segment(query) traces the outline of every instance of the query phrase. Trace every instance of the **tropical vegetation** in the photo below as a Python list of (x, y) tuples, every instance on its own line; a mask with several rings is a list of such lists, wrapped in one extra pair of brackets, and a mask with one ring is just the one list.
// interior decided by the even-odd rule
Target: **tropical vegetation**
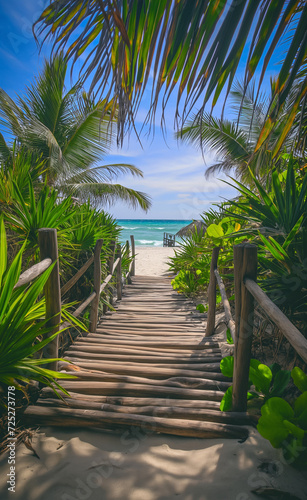
[[(3, 218), (0, 218), (0, 225), (0, 326), (0, 345), (1, 349), (0, 374), (0, 388), (4, 385), (14, 386), (23, 391), (32, 380), (50, 386), (58, 395), (57, 388), (68, 394), (66, 390), (62, 388), (57, 380), (71, 378), (68, 374), (58, 373), (45, 367), (55, 359), (37, 357), (38, 350), (39, 352), (60, 333), (58, 332), (52, 334), (52, 327), (48, 326), (45, 316), (45, 299), (40, 297), (44, 286), (52, 270), (53, 264), (45, 272), (30, 284), (15, 288), (21, 272), (22, 260), (25, 245), (23, 245), (11, 263), (7, 262), (7, 244)], [(63, 309), (63, 318), (82, 328), (82, 324), (70, 315), (66, 305)]]
[(295, 119), (298, 109), (306, 106), (306, 49), (307, 45), (306, 28), (307, 4), (301, 0), (224, 1), (170, 0), (132, 0), (91, 2), (87, 0), (52, 1), (38, 19), (36, 25), (36, 33), (43, 41), (51, 36), (54, 43), (54, 51), (64, 50), (74, 65), (81, 53), (86, 57), (82, 67), (82, 77), (91, 79), (91, 90), (98, 90), (103, 95), (107, 90), (121, 110), (119, 118), (119, 139), (123, 139), (125, 131), (133, 125), (135, 116), (146, 89), (151, 87), (147, 118), (153, 123), (158, 105), (161, 101), (163, 114), (169, 98), (173, 93), (177, 94), (175, 114), (178, 125), (182, 125), (197, 101), (201, 102), (200, 115), (208, 102), (213, 108), (224, 91), (227, 96), (243, 62), (245, 67), (244, 88), (246, 89), (256, 73), (260, 71), (259, 86), (262, 84), (267, 68), (278, 52), (280, 45), (287, 43), (287, 48), (274, 85), (267, 118), (262, 128), (257, 147), (266, 141), (291, 91), (293, 91), (293, 103), (280, 136), (274, 145), (273, 156), (277, 155)]
[(293, 105), (293, 92), (289, 95), (282, 110), (279, 114), (272, 130), (266, 142), (257, 148), (260, 138), (269, 110), (269, 104), (273, 97), (274, 82), (272, 84), (270, 96), (256, 93), (255, 85), (250, 85), (247, 90), (242, 83), (236, 82), (231, 89), (230, 98), (231, 108), (238, 117), (236, 121), (214, 117), (208, 113), (198, 113), (192, 116), (181, 130), (176, 134), (177, 138), (195, 146), (205, 153), (210, 150), (215, 152), (218, 160), (206, 169), (206, 177), (222, 173), (232, 175), (243, 183), (253, 186), (250, 170), (259, 182), (270, 181), (269, 171), (274, 170), (283, 170), (284, 164), (282, 157), (286, 154), (290, 154), (295, 144), (296, 160), (303, 165), (304, 145), (299, 140), (302, 131), (298, 124), (302, 117), (301, 112), (297, 114), (293, 124), (282, 144), (282, 156), (275, 159), (273, 153), (274, 145), (279, 139), (282, 134)]
[[(94, 2), (87, 0), (53, 0), (35, 23), (36, 37), (53, 39), (53, 60), (45, 63), (44, 70), (16, 101), (0, 88), (0, 191), (1, 229), (0, 257), (1, 313), (0, 344), (5, 356), (0, 365), (0, 383), (23, 388), (31, 379), (60, 389), (52, 371), (42, 367), (37, 354), (46, 342), (42, 337), (49, 331), (44, 318), (44, 300), (40, 295), (50, 272), (46, 271), (29, 286), (18, 289), (14, 288), (22, 268), (39, 261), (38, 230), (43, 227), (57, 228), (61, 279), (64, 284), (88, 259), (97, 239), (103, 239), (102, 268), (105, 276), (114, 241), (118, 241), (119, 231), (116, 221), (100, 207), (119, 199), (146, 210), (151, 206), (148, 195), (112, 182), (120, 173), (142, 176), (141, 170), (129, 164), (101, 165), (101, 160), (110, 149), (117, 127), (117, 141), (122, 144), (125, 133), (135, 126), (135, 117), (147, 89), (151, 86), (145, 123), (153, 124), (161, 102), (163, 126), (167, 104), (173, 94), (177, 94), (175, 117), (178, 138), (205, 150), (212, 147), (217, 154), (217, 161), (207, 170), (207, 174), (233, 174), (226, 182), (237, 189), (238, 196), (202, 214), (205, 230), (186, 237), (170, 262), (170, 269), (176, 273), (172, 283), (177, 292), (196, 296), (207, 292), (212, 249), (220, 246), (219, 267), (231, 303), (233, 298), (233, 244), (252, 242), (258, 246), (258, 280), (261, 287), (307, 337), (307, 182), (306, 169), (307, 39), (306, 30), (307, 4), (301, 0), (226, 1), (222, 0), (114, 0)], [(268, 366), (253, 357), (250, 364), (248, 399), (262, 406), (257, 430), (277, 448), (282, 448), (286, 459), (297, 463), (293, 450), (304, 448), (298, 459), (306, 462), (307, 378), (299, 366), (300, 361), (290, 355), (283, 369), (276, 362)], [(287, 46), (278, 73), (271, 82), (270, 95), (266, 96), (261, 90), (267, 70), (284, 42)], [(80, 80), (68, 90), (64, 87), (68, 64), (74, 65), (82, 53), (84, 58)], [(73, 296), (80, 300), (92, 291), (92, 272), (89, 268), (75, 290)], [(236, 120), (213, 116), (213, 110), (223, 95), (224, 107), (231, 98)], [(233, 373), (233, 356), (222, 359), (221, 372), (230, 378)], [(230, 386), (223, 399), (221, 410), (231, 410), (232, 390)], [(265, 329), (270, 319), (259, 316), (254, 326), (257, 333)], [(281, 342), (269, 332), (266, 346), (277, 345), (276, 354)], [(131, 260), (124, 246), (122, 263), (124, 272)], [(244, 59), (245, 67), (243, 83), (236, 81)], [(91, 78), (89, 92), (84, 92), (84, 81)], [(65, 305), (63, 315), (73, 321)], [(68, 293), (64, 300), (68, 303), (73, 299)]]
[[(135, 176), (142, 176), (142, 172), (131, 164), (100, 164), (113, 143), (115, 122), (117, 117), (117, 111), (111, 112), (112, 104), (104, 100), (95, 102), (83, 89), (80, 80), (69, 90), (65, 90), (65, 80), (67, 72), (67, 60), (60, 54), (50, 62), (45, 61), (44, 68), (33, 84), (28, 87), (23, 97), (19, 96), (15, 102), (4, 90), (0, 88), (0, 121), (3, 131), (15, 139), (15, 150), (20, 148), (42, 166), (36, 181), (57, 189), (64, 196), (72, 195), (82, 202), (89, 200), (101, 206), (122, 199), (135, 207), (139, 206), (146, 211), (150, 206), (149, 197), (145, 194), (112, 182), (120, 174), (131, 174)], [(5, 164), (7, 170), (13, 162), (14, 152), (5, 141), (4, 136), (0, 134), (0, 158)], [(25, 165), (20, 167), (25, 172)]]
[[(61, 387), (57, 379), (68, 377), (48, 369), (48, 363), (54, 361), (40, 358), (42, 348), (55, 337), (46, 338), (51, 331), (45, 320), (45, 300), (41, 293), (51, 271), (51, 267), (28, 286), (15, 289), (21, 271), (40, 261), (38, 233), (40, 228), (57, 228), (57, 233), (61, 284), (66, 283), (91, 256), (97, 240), (103, 239), (101, 258), (103, 277), (109, 273), (107, 266), (113, 246), (119, 239), (120, 229), (113, 217), (101, 207), (122, 200), (146, 210), (150, 207), (149, 197), (145, 194), (112, 182), (119, 173), (129, 173), (135, 176), (141, 176), (143, 172), (129, 164), (100, 164), (112, 145), (116, 115), (115, 111), (111, 117), (110, 105), (105, 101), (94, 102), (83, 90), (80, 81), (66, 92), (65, 83), (67, 62), (61, 54), (49, 62), (45, 61), (43, 71), (25, 93), (14, 101), (0, 88), (0, 151), (1, 277), (2, 284), (0, 297), (1, 321), (0, 343), (3, 355), (0, 368), (0, 383), (16, 387), (26, 393), (27, 385), (33, 380), (45, 385), (50, 385), (55, 391)], [(86, 311), (81, 323), (71, 315), (72, 309), (93, 291), (93, 270), (91, 266), (73, 289), (65, 294), (61, 318), (78, 330), (88, 324)], [(122, 269), (126, 272), (130, 262), (126, 246), (123, 246)], [(67, 327), (60, 330), (60, 346), (67, 337)], [(102, 295), (100, 308), (107, 298)]]

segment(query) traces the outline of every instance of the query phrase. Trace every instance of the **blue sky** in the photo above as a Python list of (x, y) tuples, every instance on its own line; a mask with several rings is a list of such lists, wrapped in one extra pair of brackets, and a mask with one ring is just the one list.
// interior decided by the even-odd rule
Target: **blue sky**
[[(156, 126), (155, 136), (150, 138), (142, 137), (142, 148), (138, 142), (133, 131), (120, 150), (115, 145), (110, 154), (104, 159), (104, 163), (132, 163), (144, 172), (144, 178), (133, 178), (129, 176), (119, 176), (118, 182), (135, 189), (143, 191), (152, 196), (152, 207), (147, 214), (140, 210), (133, 210), (125, 204), (117, 203), (108, 209), (116, 218), (183, 219), (199, 218), (199, 214), (210, 207), (214, 203), (236, 195), (236, 191), (221, 181), (226, 178), (221, 175), (207, 179), (203, 176), (205, 169), (215, 161), (214, 151), (206, 151), (204, 156), (193, 146), (179, 143), (174, 139), (173, 120), (174, 98), (167, 107), (167, 144), (163, 139), (160, 128)], [(42, 0), (0, 0), (0, 86), (14, 98), (16, 93), (22, 93), (25, 86), (30, 83), (43, 65), (44, 57), (50, 54), (50, 45), (46, 44), (40, 55), (32, 33), (32, 24), (49, 2)], [(145, 107), (141, 107), (137, 119), (137, 125), (141, 125), (142, 117), (146, 115)], [(270, 66), (269, 74), (276, 73), (276, 66)], [(217, 105), (216, 114), (220, 112), (221, 106)], [(266, 81), (266, 86), (269, 81), (269, 76)], [(146, 94), (144, 103), (146, 106)]]

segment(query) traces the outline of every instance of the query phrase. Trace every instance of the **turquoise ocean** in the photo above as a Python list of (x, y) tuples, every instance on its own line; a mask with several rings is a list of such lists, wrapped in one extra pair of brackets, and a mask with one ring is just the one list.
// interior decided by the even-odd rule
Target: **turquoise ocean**
[[(122, 230), (120, 239), (122, 243), (130, 239), (130, 235), (133, 234), (135, 239), (135, 244), (145, 246), (163, 246), (163, 236), (164, 232), (175, 234), (183, 227), (192, 222), (192, 220), (170, 220), (128, 219), (118, 219), (117, 222), (121, 226)], [(180, 238), (177, 239), (178, 243), (180, 242)]]

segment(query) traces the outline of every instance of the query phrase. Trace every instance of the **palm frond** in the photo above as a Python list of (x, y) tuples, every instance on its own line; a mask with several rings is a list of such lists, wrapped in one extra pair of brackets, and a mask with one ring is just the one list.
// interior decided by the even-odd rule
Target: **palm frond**
[[(25, 97), (19, 98), (17, 105), (5, 92), (0, 89), (0, 117), (3, 123), (17, 139), (19, 144), (45, 163), (44, 179), (49, 186), (60, 188), (62, 192), (71, 192), (76, 193), (74, 186), (78, 186), (77, 191), (84, 192), (90, 190), (92, 199), (98, 203), (110, 196), (105, 189), (100, 188), (121, 174), (130, 174), (134, 176), (142, 176), (141, 170), (129, 164), (119, 164), (99, 165), (105, 156), (110, 150), (112, 143), (115, 138), (114, 127), (117, 115), (117, 109), (113, 102), (109, 102), (105, 99), (97, 102), (82, 89), (80, 80), (67, 93), (65, 87), (65, 78), (67, 70), (67, 60), (59, 53), (53, 60), (45, 62), (44, 68), (33, 84), (26, 89)], [(139, 205), (147, 211), (150, 200), (141, 193), (123, 187), (122, 193), (125, 199), (133, 206)], [(0, 154), (6, 152), (5, 145), (0, 137)], [(120, 196), (120, 188), (117, 184), (116, 194), (118, 200)], [(82, 182), (88, 186), (82, 191), (81, 186)], [(93, 186), (96, 182), (97, 186), (96, 192)], [(99, 201), (99, 191), (103, 194)], [(113, 198), (116, 196), (113, 188)]]
[(142, 192), (128, 188), (119, 184), (101, 183), (96, 182), (92, 183), (73, 184), (66, 184), (63, 188), (68, 194), (68, 192), (76, 196), (81, 200), (85, 200), (89, 199), (96, 203), (107, 204), (111, 205), (118, 201), (126, 201), (133, 209), (140, 208), (147, 212), (151, 205), (150, 197)]
[[(177, 89), (176, 118), (183, 102), (181, 126), (198, 99), (202, 100), (201, 114), (209, 100), (215, 105), (224, 88), (227, 97), (237, 72), (247, 40), (251, 38), (250, 49), (245, 65), (244, 89), (247, 88), (256, 71), (261, 68), (260, 86), (268, 65), (277, 51), (278, 45), (289, 35), (289, 47), (280, 69), (269, 108), (269, 117), (258, 142), (259, 148), (268, 136), (279, 111), (283, 106), (292, 84), (306, 60), (307, 36), (306, 28), (307, 4), (298, 0), (225, 1), (173, 0), (101, 0), (95, 3), (88, 0), (53, 0), (35, 23), (36, 34), (45, 40), (51, 37), (54, 43), (54, 51), (64, 51), (74, 64), (81, 54), (85, 53), (85, 60), (81, 70), (85, 78), (91, 78), (91, 91), (103, 94), (107, 88), (110, 96), (115, 96), (115, 103), (120, 107), (118, 136), (122, 141), (126, 129), (132, 125), (139, 105), (149, 82), (152, 87), (148, 118), (153, 123), (160, 96), (163, 114), (169, 97)], [(297, 102), (301, 103), (307, 88), (305, 79), (305, 86), (301, 85), (297, 91)], [(295, 118), (290, 114), (287, 118), (289, 127)]]

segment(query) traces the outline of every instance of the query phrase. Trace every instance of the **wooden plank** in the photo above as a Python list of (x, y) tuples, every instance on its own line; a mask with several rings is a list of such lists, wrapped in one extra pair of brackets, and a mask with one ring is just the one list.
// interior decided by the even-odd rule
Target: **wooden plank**
[(86, 271), (94, 261), (94, 255), (92, 255), (88, 260), (76, 273), (61, 289), (61, 295), (63, 298), (63, 295), (67, 293), (68, 290), (72, 288), (72, 287)]
[[(192, 311), (181, 311), (167, 310), (163, 311), (151, 310), (151, 316), (156, 316), (157, 320), (169, 319), (173, 320), (175, 319), (179, 321), (191, 321), (196, 320), (196, 322), (203, 321), (207, 315), (198, 313), (193, 314)], [(133, 312), (118, 310), (115, 312), (108, 312), (105, 318), (110, 318), (122, 320), (131, 320), (146, 319), (148, 314), (147, 308), (146, 310), (140, 310), (137, 312)]]
[[(99, 363), (79, 361), (77, 364), (71, 365), (69, 363), (59, 362), (59, 370), (72, 371), (83, 369), (93, 370), (103, 372), (127, 375), (132, 374), (149, 378), (161, 379), (174, 376), (185, 377), (195, 377), (195, 370), (176, 368), (162, 368), (150, 366), (142, 366), (138, 363), (132, 363), (126, 364), (103, 361)], [(231, 379), (222, 375), (224, 374), (210, 371), (199, 371), (196, 377), (213, 380), (228, 381)]]
[(214, 272), (217, 266), (218, 256), (219, 255), (220, 247), (213, 248), (211, 261), (210, 268), (210, 278), (208, 290), (208, 318), (206, 332), (206, 336), (210, 336), (213, 335), (215, 327), (215, 321), (216, 299), (216, 278)]
[(153, 385), (149, 385), (124, 383), (104, 382), (91, 381), (90, 385), (87, 381), (71, 381), (61, 380), (61, 385), (69, 392), (75, 392), (87, 394), (104, 395), (122, 395), (123, 392), (126, 396), (147, 396), (174, 397), (186, 399), (196, 399), (194, 400), (205, 399), (220, 402), (225, 392), (214, 390), (204, 390), (170, 387), (162, 387)]
[[(249, 371), (253, 333), (254, 317), (254, 299), (252, 295), (247, 289), (242, 280), (241, 285), (241, 300), (240, 323), (240, 328), (234, 351), (235, 363), (233, 382), (232, 407), (234, 411), (246, 411), (247, 407), (247, 392), (249, 385)], [(242, 267), (242, 278), (249, 278), (255, 281), (257, 274), (257, 245), (244, 244), (244, 253)]]
[[(140, 332), (131, 330), (129, 332), (121, 330), (115, 331), (109, 331), (107, 330), (100, 334), (108, 337), (112, 337), (116, 338), (121, 337), (128, 339), (139, 338), (144, 338), (151, 337), (157, 340), (168, 337), (169, 338), (175, 338), (179, 340), (182, 339), (198, 339), (199, 341), (203, 339), (202, 334), (192, 334), (188, 331), (184, 331), (176, 333), (176, 331), (168, 331), (168, 332), (157, 330), (153, 331), (151, 330), (147, 332), (143, 331)], [(92, 335), (90, 333), (88, 336)]]
[(185, 326), (196, 327), (194, 326), (202, 327), (204, 323), (201, 319), (196, 317), (192, 318), (188, 316), (184, 317), (180, 316), (174, 318), (169, 315), (165, 315), (165, 317), (161, 317), (157, 315), (148, 314), (148, 318), (144, 315), (137, 317), (136, 315), (128, 317), (124, 316), (116, 315), (112, 316), (108, 316), (104, 317), (102, 324), (106, 324), (110, 323), (114, 324), (118, 323), (121, 325), (131, 325), (131, 321), (133, 321), (133, 326), (144, 326), (152, 324), (155, 325), (166, 325)]
[(96, 296), (96, 292), (94, 292), (83, 302), (82, 303), (72, 314), (74, 317), (78, 317), (85, 309), (94, 299)]
[(206, 438), (244, 438), (248, 437), (248, 429), (240, 426), (228, 424), (195, 421), (180, 419), (170, 419), (159, 417), (153, 417), (145, 415), (121, 414), (114, 412), (109, 412), (90, 410), (83, 410), (67, 408), (52, 408), (36, 406), (29, 406), (24, 413), (24, 417), (33, 425), (33, 418), (38, 424), (45, 425), (77, 427), (86, 426), (104, 428), (108, 425), (108, 428), (121, 426), (125, 427), (136, 426), (145, 431), (148, 430), (151, 434), (153, 431), (168, 434), (175, 434), (189, 437)]
[(127, 361), (129, 356), (149, 357), (148, 356), (159, 358), (167, 358), (171, 357), (180, 362), (180, 359), (200, 362), (199, 360), (205, 361), (206, 359), (220, 355), (219, 359), (221, 359), (220, 352), (214, 353), (209, 353), (206, 351), (197, 351), (203, 353), (202, 356), (197, 356), (194, 351), (179, 351), (163, 350), (144, 349), (141, 347), (133, 349), (123, 348), (119, 350), (118, 347), (113, 346), (107, 347), (99, 352), (98, 350), (84, 348), (83, 350), (79, 345), (78, 348), (72, 348), (67, 351), (67, 356), (74, 356), (90, 358), (92, 356), (97, 359), (102, 359), (106, 354), (117, 355), (119, 351), (121, 356), (125, 356)]
[(107, 330), (110, 331), (125, 331), (129, 334), (129, 331), (142, 332), (151, 330), (153, 331), (172, 332), (176, 331), (181, 332), (196, 332), (200, 334), (204, 334), (204, 329), (202, 326), (184, 325), (175, 325), (159, 324), (155, 326), (151, 324), (147, 326), (135, 324), (133, 321), (129, 324), (113, 323), (106, 323), (100, 322), (98, 327), (97, 332), (102, 333)]
[[(185, 333), (178, 333), (176, 336), (175, 332), (165, 335), (165, 333), (159, 332), (158, 333), (150, 331), (151, 332), (139, 334), (135, 332), (131, 333), (124, 332), (112, 333), (107, 333), (103, 334), (100, 338), (104, 338), (120, 340), (143, 341), (158, 341), (158, 342), (167, 340), (170, 341), (174, 340), (180, 343), (186, 341), (195, 341), (202, 342), (204, 338), (200, 335)], [(206, 344), (212, 348), (218, 348), (220, 347), (219, 343), (213, 342)], [(100, 339), (97, 337), (92, 337), (90, 333), (87, 337), (90, 338), (95, 338)]]
[(130, 235), (131, 245), (131, 251), (133, 259), (132, 261), (131, 270), (131, 277), (134, 277), (135, 275), (135, 244), (134, 235)]
[(105, 279), (101, 285), (100, 288), (100, 295), (102, 292), (106, 287), (111, 280), (112, 278), (112, 274), (109, 274)]
[(127, 325), (121, 325), (119, 324), (115, 325), (109, 324), (104, 326), (104, 324), (100, 323), (96, 333), (103, 334), (106, 332), (129, 333), (135, 332), (134, 333), (142, 334), (150, 331), (153, 332), (161, 332), (166, 335), (170, 332), (178, 332), (178, 334), (183, 333), (195, 332), (201, 336), (203, 336), (204, 332), (203, 328), (199, 328), (197, 327), (193, 328), (193, 326), (178, 326), (176, 329), (176, 326), (165, 326), (161, 325), (153, 326), (149, 325), (148, 328), (139, 328), (132, 325), (131, 326)]
[(121, 251), (121, 246), (119, 243), (117, 246), (117, 251), (116, 255), (118, 256), (118, 264), (116, 276), (117, 296), (117, 300), (121, 300), (122, 298), (122, 265), (121, 258), (122, 260)]
[[(88, 345), (93, 347), (93, 344), (97, 344), (97, 347), (103, 348), (105, 344), (104, 340), (109, 338), (113, 345), (121, 344), (121, 342), (126, 341), (131, 342), (132, 348), (135, 347), (143, 349), (143, 348), (156, 349), (160, 350), (160, 348), (164, 350), (166, 349), (175, 353), (178, 352), (178, 348), (170, 347), (168, 348), (164, 345), (166, 341), (166, 338), (162, 336), (158, 337), (150, 336), (140, 336), (136, 335), (130, 336), (122, 335), (112, 336), (114, 335), (104, 336), (99, 339), (98, 337), (92, 337), (88, 336), (82, 338), (86, 340), (79, 340), (73, 345), (82, 346)], [(199, 342), (202, 340), (198, 337), (194, 337), (190, 336), (182, 337), (178, 336), (173, 338), (178, 344), (183, 345), (188, 341)], [(219, 349), (219, 343), (213, 343), (206, 344), (208, 349)], [(146, 341), (159, 343), (159, 346), (151, 346), (141, 345)], [(192, 351), (189, 348), (185, 350)]]
[(49, 268), (52, 263), (52, 259), (50, 258), (45, 258), (40, 262), (32, 266), (21, 274), (18, 281), (14, 287), (14, 289), (20, 288), (22, 286), (29, 283), (39, 276), (46, 270)]
[(217, 350), (213, 348), (211, 349), (209, 345), (205, 343), (200, 343), (189, 341), (183, 341), (179, 344), (175, 342), (167, 341), (168, 340), (156, 342), (131, 340), (121, 340), (102, 338), (100, 340), (96, 338), (87, 337), (86, 340), (88, 342), (93, 342), (98, 343), (102, 345), (109, 345), (118, 346), (119, 350), (122, 347), (130, 345), (135, 347), (140, 346), (158, 348), (163, 348), (193, 350), (203, 350), (208, 349), (208, 352), (217, 352)]
[(223, 282), (217, 269), (214, 271), (216, 278), (220, 291), (223, 305), (225, 313), (226, 324), (229, 329), (233, 342), (235, 339), (235, 325), (234, 321), (232, 317), (230, 305), (226, 294), (226, 290)]
[[(201, 400), (195, 401), (182, 399), (158, 398), (135, 397), (117, 396), (106, 396), (88, 395), (76, 393), (73, 393), (73, 399), (83, 400), (84, 401), (109, 404), (120, 406), (153, 406), (157, 407), (162, 406), (174, 407), (197, 408), (210, 409), (219, 410), (220, 402)], [(42, 392), (43, 399), (49, 399), (54, 397), (54, 391), (46, 386), (43, 393)], [(67, 397), (64, 393), (63, 398), (65, 402), (71, 401), (71, 396)]]
[(100, 298), (101, 274), (101, 250), (103, 243), (103, 239), (98, 239), (95, 246), (94, 253), (94, 291), (96, 294), (93, 301), (92, 300), (90, 315), (90, 324), (89, 326), (91, 331), (96, 331), (97, 324), (98, 318), (98, 310)]
[(100, 354), (88, 353), (68, 352), (64, 359), (71, 361), (75, 361), (81, 357), (90, 359), (95, 360), (110, 360), (127, 362), (129, 358), (129, 360), (134, 362), (154, 364), (161, 363), (166, 364), (177, 364), (181, 363), (184, 365), (190, 364), (191, 366), (195, 364), (201, 364), (220, 363), (222, 357), (215, 355), (207, 355), (204, 357), (194, 358), (190, 356), (181, 356), (176, 358), (173, 355), (163, 356), (149, 354), (145, 355), (140, 355), (129, 353), (129, 357), (125, 354), (108, 354), (108, 353), (101, 355)]
[[(59, 265), (58, 254), (57, 231), (56, 229), (48, 229), (43, 228), (38, 230), (38, 235), (41, 260), (49, 259), (55, 264), (44, 287), (45, 300), (46, 304), (46, 319), (48, 320), (45, 327), (53, 327), (47, 335), (47, 339), (58, 332), (61, 319), (61, 295), (60, 286)], [(43, 348), (43, 357), (46, 358), (54, 359), (58, 358), (58, 335)], [(54, 361), (48, 364), (47, 368), (53, 370), (57, 371), (57, 361)]]
[(251, 424), (252, 420), (251, 416), (243, 412), (223, 412), (218, 410), (212, 409), (195, 408), (170, 406), (132, 406), (114, 405), (106, 403), (101, 403), (93, 401), (82, 401), (81, 399), (71, 398), (64, 401), (56, 399), (49, 399), (39, 400), (38, 406), (48, 406), (53, 407), (55, 406), (79, 409), (85, 409), (130, 414), (147, 415), (159, 417), (176, 418), (192, 420), (197, 420), (211, 422), (226, 423), (242, 425), (246, 425)]
[[(99, 350), (99, 346), (93, 345), (94, 349), (89, 349), (86, 347), (82, 348), (79, 344), (75, 349), (72, 345), (67, 351), (67, 355), (82, 356), (90, 357), (90, 354), (98, 359), (108, 353), (113, 354), (122, 353), (119, 355), (126, 355), (126, 359), (129, 355), (136, 356), (154, 356), (159, 358), (164, 357), (172, 357), (175, 359), (190, 359), (191, 361), (200, 359), (204, 360), (221, 354), (219, 350), (212, 352), (205, 351), (179, 350), (163, 349), (145, 348), (142, 346), (124, 346), (119, 349), (118, 346), (111, 345), (109, 346), (104, 346)], [(195, 353), (201, 353), (200, 356)]]
[(247, 289), (253, 296), (264, 310), (270, 319), (277, 325), (279, 329), (302, 359), (307, 363), (307, 339), (302, 334), (290, 321), (285, 315), (269, 298), (256, 282), (250, 279), (245, 279), (245, 285)]
[(126, 375), (114, 373), (102, 373), (91, 371), (78, 371), (73, 374), (78, 377), (78, 380), (86, 381), (107, 382), (112, 382), (147, 385), (152, 386), (157, 386), (169, 388), (169, 387), (186, 388), (198, 390), (204, 389), (209, 390), (215, 390), (226, 391), (231, 384), (231, 382), (203, 378), (194, 376), (195, 377), (180, 377), (176, 376), (165, 379), (156, 379), (148, 378), (132, 375)]

